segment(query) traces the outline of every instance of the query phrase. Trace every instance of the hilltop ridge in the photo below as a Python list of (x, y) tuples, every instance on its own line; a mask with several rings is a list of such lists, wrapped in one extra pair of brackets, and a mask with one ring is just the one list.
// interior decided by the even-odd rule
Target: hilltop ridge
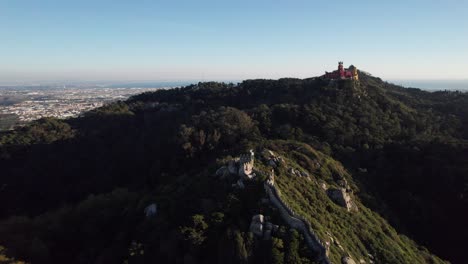
[[(0, 205), (0, 244), (6, 247), (8, 255), (36, 263), (73, 262), (113, 262), (144, 263), (150, 261), (182, 263), (311, 263), (322, 260), (309, 245), (313, 231), (331, 263), (350, 261), (365, 263), (442, 263), (444, 258), (456, 263), (462, 261), (466, 218), (459, 213), (467, 208), (468, 181), (465, 175), (468, 131), (467, 94), (456, 92), (426, 92), (416, 89), (406, 89), (360, 71), (359, 80), (349, 79), (331, 81), (324, 78), (264, 80), (247, 80), (237, 84), (206, 82), (173, 89), (145, 93), (87, 112), (81, 117), (64, 120), (45, 118), (15, 131), (3, 132), (0, 136), (0, 165), (2, 169), (0, 198), (10, 202)], [(242, 172), (247, 178), (239, 184), (239, 168), (229, 173), (217, 173), (221, 167), (229, 168), (231, 159), (251, 149), (256, 153), (254, 166), (242, 162)], [(291, 230), (288, 215), (302, 223)], [(264, 185), (270, 178), (273, 168), (274, 185)], [(154, 204), (151, 215), (145, 215), (145, 208)], [(264, 241), (264, 230), (272, 231)], [(259, 231), (251, 226), (262, 228), (262, 238)]]

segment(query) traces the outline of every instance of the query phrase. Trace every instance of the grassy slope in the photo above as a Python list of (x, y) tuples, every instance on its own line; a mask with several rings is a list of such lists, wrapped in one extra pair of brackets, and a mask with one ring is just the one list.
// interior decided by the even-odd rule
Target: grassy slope
[[(276, 183), (281, 192), (283, 199), (297, 212), (309, 220), (322, 241), (330, 241), (328, 233), (341, 244), (345, 251), (344, 253), (337, 245), (333, 244), (330, 249), (330, 260), (334, 263), (340, 263), (340, 258), (348, 253), (357, 261), (363, 259), (369, 261), (368, 253), (373, 255), (376, 259), (376, 263), (444, 263), (440, 259), (430, 254), (426, 249), (418, 247), (414, 242), (405, 236), (400, 235), (381, 217), (360, 203), (354, 195), (353, 200), (359, 209), (359, 212), (348, 212), (343, 208), (335, 204), (327, 197), (326, 192), (318, 185), (325, 181), (329, 187), (338, 187), (333, 180), (332, 174), (343, 174), (354, 190), (356, 189), (349, 175), (343, 168), (340, 163), (304, 144), (300, 143), (281, 141), (274, 141), (268, 146), (276, 151), (286, 159), (286, 164), (278, 169)], [(286, 171), (288, 167), (311, 172), (311, 179), (289, 175)], [(315, 159), (322, 165), (320, 169), (307, 168)], [(268, 170), (262, 165), (255, 165), (262, 170)], [(304, 165), (299, 166), (298, 161)], [(302, 158), (297, 159), (298, 155)]]

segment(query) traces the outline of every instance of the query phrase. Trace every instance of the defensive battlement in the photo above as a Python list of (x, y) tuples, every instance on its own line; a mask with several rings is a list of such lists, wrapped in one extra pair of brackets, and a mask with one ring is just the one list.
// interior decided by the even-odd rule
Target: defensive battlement
[(241, 178), (249, 179), (253, 178), (255, 174), (253, 173), (254, 161), (254, 153), (251, 149), (249, 154), (244, 154), (240, 155), (239, 162), (239, 166), (238, 173)]
[(330, 264), (327, 254), (327, 249), (324, 243), (319, 239), (317, 235), (312, 228), (310, 222), (305, 219), (294, 211), (281, 197), (278, 189), (270, 180), (274, 180), (274, 176), (272, 172), (268, 179), (264, 184), (264, 188), (271, 203), (276, 207), (277, 207), (283, 220), (291, 227), (299, 231), (304, 237), (306, 243), (313, 253), (317, 254), (316, 259), (318, 263), (325, 264)]
[(241, 154), (239, 160), (239, 162), (240, 164), (249, 163), (251, 162), (253, 166), (254, 158), (254, 154), (253, 150), (250, 150), (250, 153), (246, 154)]

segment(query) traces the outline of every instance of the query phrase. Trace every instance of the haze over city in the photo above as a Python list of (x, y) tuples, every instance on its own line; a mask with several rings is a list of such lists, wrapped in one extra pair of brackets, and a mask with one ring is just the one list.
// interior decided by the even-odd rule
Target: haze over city
[(43, 81), (98, 81), (102, 80), (123, 81), (153, 80), (160, 81), (225, 80), (241, 80), (251, 78), (312, 77), (336, 67), (336, 61), (343, 60), (346, 65), (352, 64), (386, 80), (467, 80), (466, 69), (468, 58), (468, 23), (467, 17), (468, 1), (332, 1), (189, 1), (63, 1), (51, 0), (35, 1), (15, 0), (0, 2), (0, 33), (2, 37), (0, 44), (0, 83)]

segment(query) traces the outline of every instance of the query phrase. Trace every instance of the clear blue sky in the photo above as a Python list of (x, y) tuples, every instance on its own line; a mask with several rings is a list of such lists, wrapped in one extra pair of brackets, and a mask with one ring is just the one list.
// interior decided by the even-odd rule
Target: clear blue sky
[(310, 77), (335, 68), (338, 60), (343, 60), (346, 65), (352, 64), (373, 74), (388, 79), (468, 79), (468, 1), (439, 0), (347, 1), (281, 1), (209, 0), (188, 1), (126, 0), (0, 0), (0, 81), (59, 80), (234, 80), (249, 78)]

